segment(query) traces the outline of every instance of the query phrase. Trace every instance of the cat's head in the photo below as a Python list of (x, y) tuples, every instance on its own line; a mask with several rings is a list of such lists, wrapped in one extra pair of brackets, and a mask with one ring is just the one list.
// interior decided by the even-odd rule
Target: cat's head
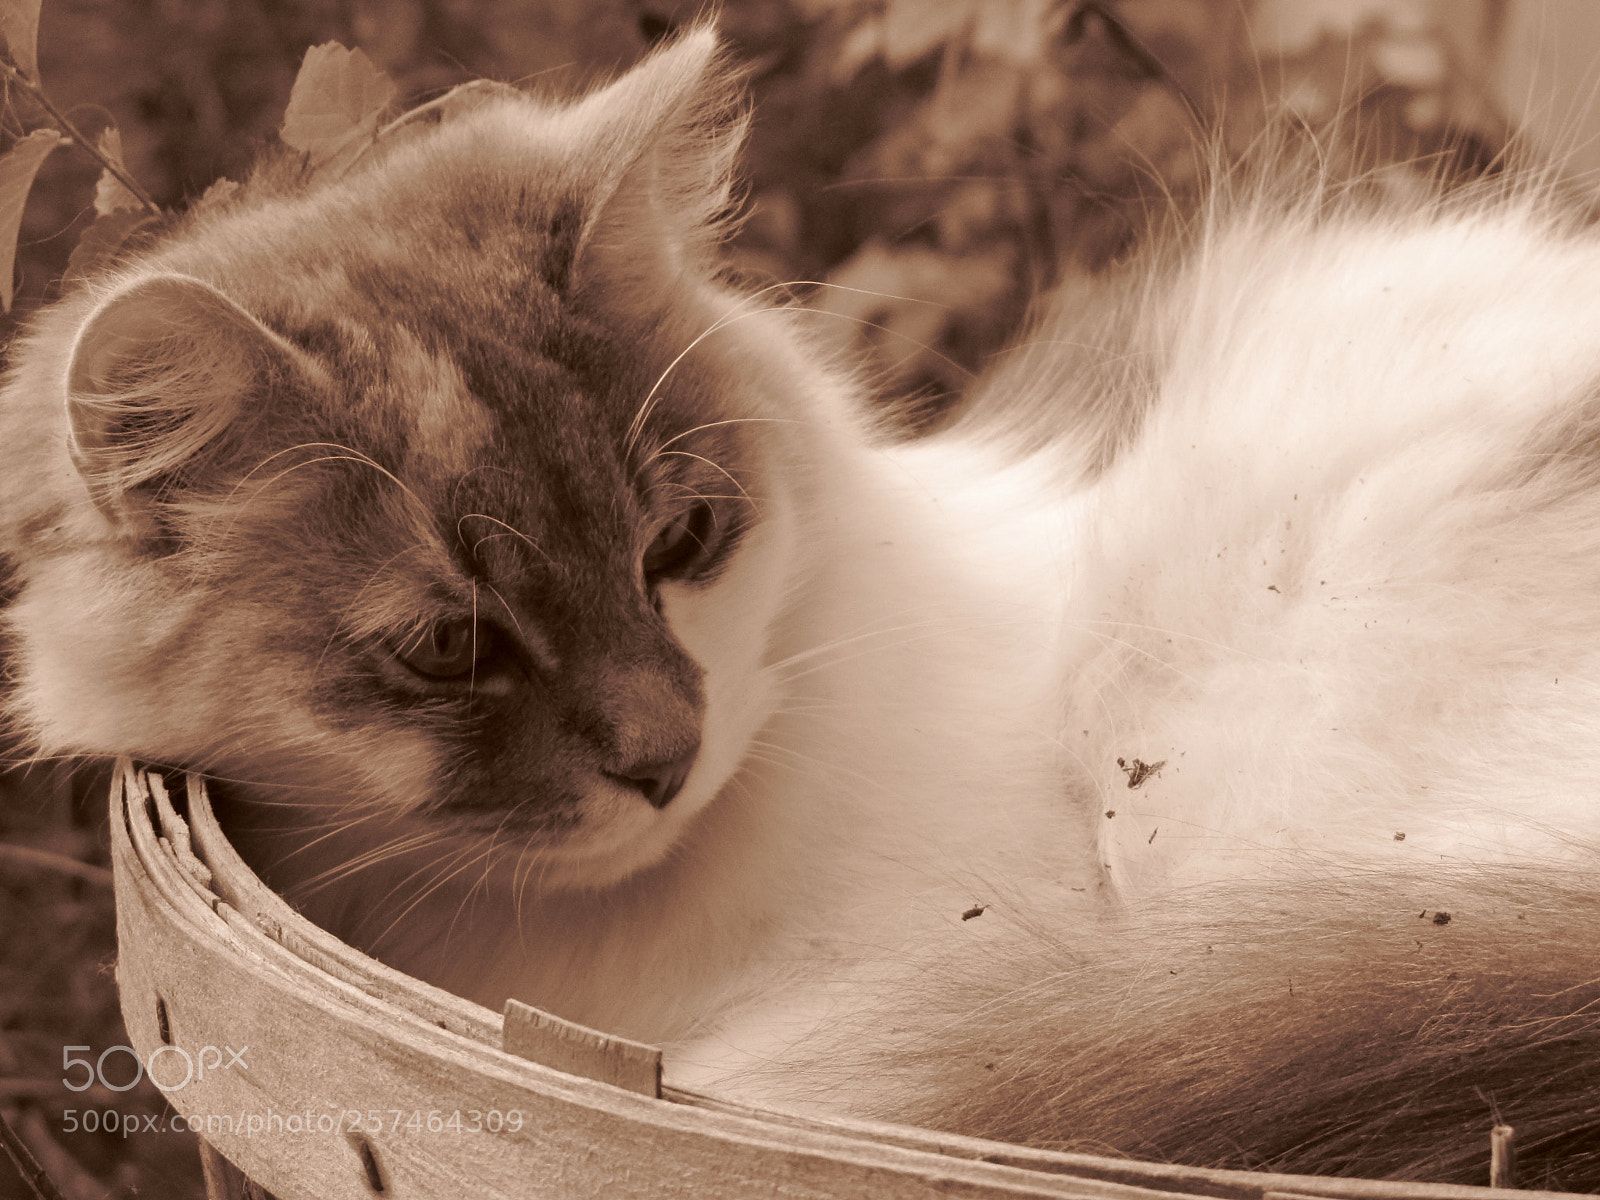
[(17, 531), (22, 588), (6, 619), (16, 651), (14, 707), (45, 752), (131, 753), (265, 786), (292, 822), (366, 817), (377, 842), (499, 847), (549, 881), (603, 883), (656, 860), (729, 779), (774, 700), (762, 667), (769, 631), (798, 571), (796, 434), (807, 421), (780, 316), (757, 319), (712, 281), (707, 259), (741, 129), (711, 33), (692, 33), (605, 89), (568, 106), (511, 95), (368, 155), (342, 179), (302, 187), (281, 162), (228, 210), (200, 219), (139, 262), (50, 313), (22, 352), (5, 397), (12, 430), (25, 409), (50, 429), (25, 463), (32, 513)]

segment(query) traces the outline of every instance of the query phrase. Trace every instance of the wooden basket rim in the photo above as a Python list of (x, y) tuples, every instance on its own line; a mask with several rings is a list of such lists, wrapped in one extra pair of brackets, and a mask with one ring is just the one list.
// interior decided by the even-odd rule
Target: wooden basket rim
[[(199, 776), (184, 776), (185, 817), (172, 802), (162, 776), (119, 759), (110, 791), (119, 942), (118, 980), (129, 1039), (141, 1059), (249, 1038), (257, 1068), (212, 1075), (167, 1093), (178, 1114), (215, 1123), (204, 1139), (246, 1175), (284, 1200), (383, 1195), (549, 1195), (561, 1197), (694, 1196), (717, 1200), (760, 1194), (830, 1197), (1069, 1197), (1144, 1200), (1171, 1193), (1235, 1200), (1277, 1200), (1291, 1195), (1339, 1200), (1488, 1200), (1505, 1192), (1477, 1187), (1299, 1176), (1186, 1167), (1033, 1149), (871, 1121), (760, 1110), (669, 1087), (645, 1095), (605, 1082), (618, 1045), (637, 1062), (651, 1051), (539, 1013), (540, 1027), (594, 1049), (589, 1057), (551, 1056), (537, 1038), (507, 1051), (509, 1024), (501, 1015), (388, 968), (306, 921), (252, 873), (224, 837)], [(487, 1095), (542, 1113), (543, 1128), (441, 1140), (370, 1128), (292, 1132), (288, 1115), (369, 1112), (450, 1111)], [(261, 1115), (285, 1117), (278, 1138), (222, 1127), (221, 1116)], [(363, 1109), (360, 1097), (389, 1096), (379, 1109)], [(1530, 1198), (1573, 1194), (1523, 1191)]]

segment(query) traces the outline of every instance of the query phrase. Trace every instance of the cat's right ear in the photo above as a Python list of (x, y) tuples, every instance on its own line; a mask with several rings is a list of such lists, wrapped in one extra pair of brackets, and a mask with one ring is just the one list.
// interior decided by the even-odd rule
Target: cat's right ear
[(563, 117), (573, 125), (572, 141), (583, 146), (591, 176), (566, 266), (580, 286), (598, 268), (608, 285), (651, 276), (650, 259), (670, 268), (687, 255), (710, 246), (718, 239), (720, 219), (729, 208), (736, 161), (748, 124), (736, 73), (726, 62), (713, 27), (705, 23), (681, 35), (608, 86), (588, 95)]
[(302, 355), (211, 284), (174, 273), (144, 278), (110, 294), (93, 310), (77, 332), (66, 376), (70, 456), (96, 506), (113, 522), (124, 525), (148, 519), (149, 499), (191, 478), (207, 455), (215, 456), (222, 438), (275, 376)]

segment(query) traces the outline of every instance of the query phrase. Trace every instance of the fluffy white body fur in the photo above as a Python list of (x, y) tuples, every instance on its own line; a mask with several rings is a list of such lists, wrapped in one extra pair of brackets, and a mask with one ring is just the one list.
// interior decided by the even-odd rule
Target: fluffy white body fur
[[(1294, 872), (1305, 859), (1363, 867), (1563, 859), (1598, 833), (1595, 608), (1597, 505), (1585, 489), (1597, 354), (1592, 280), (1600, 258), (1591, 240), (1557, 237), (1537, 214), (1512, 207), (1423, 220), (1356, 215), (1317, 226), (1264, 227), (1249, 219), (1202, 247), (1156, 320), (1166, 339), (1153, 407), (1136, 441), (1079, 499), (1071, 558), (1069, 712), (1091, 731), (1081, 745), (1099, 801), (1121, 812), (1101, 826), (1106, 868), (1121, 891)], [(1119, 752), (1169, 764), (1123, 804), (1109, 763)]]
[[(885, 482), (835, 513), (829, 560), (866, 584), (865, 619), (842, 628), (911, 631), (850, 645), (851, 656), (819, 665), (838, 697), (827, 760), (788, 768), (796, 787), (765, 791), (784, 820), (846, 829), (803, 875), (820, 886), (799, 901), (825, 941), (839, 879), (871, 881), (880, 906), (937, 909), (953, 945), (1015, 918), (1057, 917), (1060, 940), (1152, 897), (1203, 911), (1214, 884), (1269, 885), (1293, 905), (1296, 880), (1395, 873), (1414, 881), (1418, 910), (1472, 910), (1474, 867), (1591, 865), (1600, 833), (1600, 499), (1594, 494), (1599, 248), (1591, 236), (1558, 231), (1532, 199), (1425, 214), (1259, 210), (1226, 217), (1183, 268), (1119, 313), (1126, 325), (1103, 353), (1142, 357), (1121, 399), (1062, 391), (1029, 395), (1037, 368), (1000, 369), (980, 403), (1061, 411), (1064, 438), (997, 470), (1002, 435), (986, 435), (981, 414), (926, 444), (876, 454), (860, 475)], [(701, 1047), (705, 1061), (727, 1065), (777, 1054), (762, 1017)], [(932, 572), (989, 592), (989, 619), (926, 612)], [(947, 884), (920, 897), (880, 865), (904, 854)], [(1092, 479), (1078, 464), (1111, 421), (1126, 446)], [(936, 629), (945, 686), (927, 687), (923, 630)], [(873, 784), (848, 788), (848, 820), (820, 815), (846, 774)], [(874, 543), (885, 528), (923, 548), (892, 560)], [(895, 712), (866, 747), (856, 739), (866, 713)], [(1059, 315), (1041, 326), (1040, 339), (1078, 335)], [(1001, 750), (951, 764), (951, 743)], [(981, 921), (958, 921), (964, 902), (991, 904)], [(775, 872), (797, 842), (773, 846)], [(1136, 781), (1133, 762), (1163, 765)]]
[[(202, 767), (245, 788), (239, 842), (312, 916), (407, 970), (495, 1006), (512, 995), (613, 1032), (669, 1043), (667, 1082), (760, 1101), (921, 1120), (980, 1133), (1183, 1157), (1415, 1174), (1455, 1160), (1385, 1133), (1391, 1115), (1423, 1141), (1522, 1096), (1543, 1067), (1506, 1058), (1505, 1037), (1594, 1047), (1592, 914), (1600, 788), (1600, 240), (1562, 224), (1534, 192), (1374, 209), (1313, 178), (1297, 201), (1266, 187), (1217, 204), (1178, 250), (1153, 252), (1096, 300), (1067, 291), (945, 431), (906, 445), (875, 427), (866, 398), (812, 346), (806, 316), (731, 294), (699, 255), (730, 139), (707, 138), (712, 40), (700, 33), (571, 109), (501, 99), (328, 185), (211, 218), (45, 319), (7, 386), (4, 552), (12, 563), (13, 712), (43, 753), (130, 753)], [(595, 462), (545, 464), (569, 475), (581, 519), (636, 503), (620, 556), (593, 565), (585, 601), (644, 649), (606, 658), (560, 621), (560, 587), (461, 532), (481, 517), (545, 554), (563, 530), (527, 524), (534, 501), (505, 491), (449, 509), (469, 480), (518, 471), (491, 456), (526, 429), (483, 397), (548, 365), (530, 345), (569, 308), (619, 338), (641, 365), (576, 395), (655, 442), (648, 468), (678, 443), (727, 477), (755, 515), (717, 571), (640, 582), (639, 555), (690, 518), (584, 474), (627, 454), (600, 438)], [(290, 450), (252, 451), (248, 394), (296, 414), (367, 404), (372, 448), (336, 446), (360, 483), (381, 454), (408, 501), (355, 491), (350, 512), (400, 548), (338, 540), (312, 580), (258, 574), (275, 522), (323, 536), (291, 491), (313, 473), (257, 474)], [(514, 320), (503, 362), (467, 387), (472, 331), (448, 324), (503, 280), (481, 230), (455, 266), (418, 268), (385, 223), (451, 234), (458, 188), (537, 199), (547, 177), (556, 216), (507, 269), (517, 286), (539, 266), (550, 287), (474, 319)], [(452, 773), (482, 767), (437, 714), (482, 697), (549, 741), (564, 823), (502, 832), (512, 815), (555, 800), (497, 768), (499, 826), (453, 792)], [(195, 437), (155, 467), (96, 459), (173, 393), (256, 456), (237, 465)], [(336, 369), (391, 332), (387, 271), (420, 272), (445, 329), (434, 352), (408, 330), (394, 366), (340, 395)], [(487, 612), (515, 661), (468, 656), (471, 675), (416, 669), (416, 630), (478, 629)], [(692, 769), (661, 803), (634, 785), (684, 743), (633, 690), (698, 714)], [(1593, 1132), (1597, 1083), (1580, 1079), (1533, 1106), (1551, 1142)], [(589, 674), (619, 679), (593, 715), (539, 726)], [(483, 228), (503, 239), (538, 224), (516, 207)], [(719, 425), (745, 427), (745, 443), (680, 442)], [(89, 636), (62, 636), (60, 612), (87, 608)], [(1281, 1117), (1292, 1141), (1250, 1157)], [(691, 414), (651, 433), (657, 401)], [(317, 593), (353, 553), (346, 592)], [(563, 226), (566, 186), (587, 206)], [(350, 312), (330, 334), (316, 308)]]

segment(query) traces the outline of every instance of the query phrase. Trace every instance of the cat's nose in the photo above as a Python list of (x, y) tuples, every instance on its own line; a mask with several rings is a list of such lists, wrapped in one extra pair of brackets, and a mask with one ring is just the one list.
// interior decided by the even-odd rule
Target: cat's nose
[(639, 762), (620, 772), (606, 772), (614, 781), (637, 790), (653, 808), (662, 809), (680, 792), (691, 770), (698, 753), (698, 740), (687, 752), (671, 760)]

